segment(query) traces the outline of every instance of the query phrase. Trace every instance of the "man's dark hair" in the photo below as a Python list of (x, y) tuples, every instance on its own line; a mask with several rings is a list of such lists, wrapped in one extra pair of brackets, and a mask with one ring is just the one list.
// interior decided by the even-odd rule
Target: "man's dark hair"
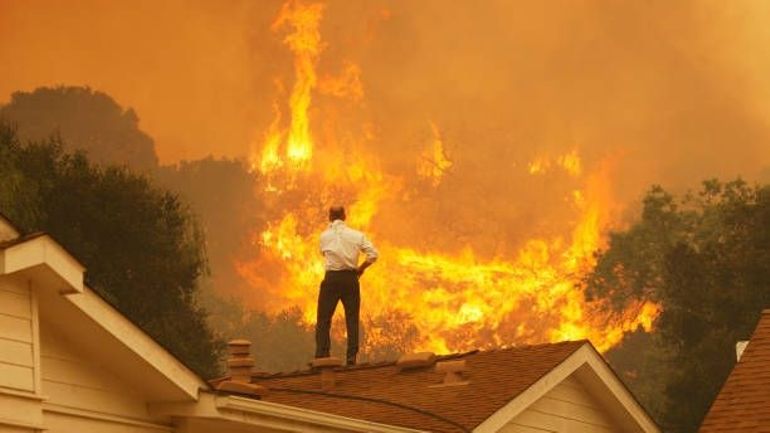
[(333, 222), (334, 221), (339, 219), (344, 221), (346, 217), (345, 210), (343, 206), (342, 206), (336, 205), (338, 206), (333, 206), (329, 208), (329, 221)]

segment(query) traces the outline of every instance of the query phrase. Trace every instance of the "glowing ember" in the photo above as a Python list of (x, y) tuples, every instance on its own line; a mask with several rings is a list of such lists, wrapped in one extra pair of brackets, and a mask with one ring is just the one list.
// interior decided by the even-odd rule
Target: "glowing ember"
[[(546, 156), (531, 162), (528, 168), (531, 175), (546, 175), (551, 168), (560, 168), (584, 185), (574, 192), (566, 212), (576, 213), (576, 222), (570, 236), (528, 240), (516, 255), (482, 260), (469, 245), (457, 253), (437, 251), (428, 243), (418, 240), (409, 245), (385, 237), (374, 222), (385, 208), (408, 205), (416, 181), (427, 180), (430, 188), (438, 188), (454, 163), (447, 156), (439, 126), (430, 123), (431, 140), (416, 162), (416, 173), (406, 179), (381, 170), (376, 156), (365, 150), (366, 135), (351, 143), (327, 132), (336, 130), (309, 116), (312, 91), (316, 83), (316, 63), (324, 46), (318, 29), (324, 8), (319, 4), (286, 3), (273, 27), (277, 30), (289, 26), (293, 31), (285, 39), (295, 56), (295, 82), (288, 106), (291, 111), (290, 126), (283, 127), (279, 108), (253, 164), (267, 178), (268, 188), (259, 191), (276, 216), (265, 231), (254, 236), (261, 250), (258, 260), (238, 264), (239, 272), (265, 295), (260, 300), (261, 307), (273, 313), (297, 305), (303, 309), (308, 325), (314, 322), (318, 286), (323, 274), (317, 239), (323, 227), (326, 207), (333, 202), (348, 204), (350, 225), (369, 233), (381, 252), (381, 260), (363, 277), (363, 314), (369, 317), (364, 351), (394, 341), (393, 329), (416, 328), (417, 336), (406, 343), (404, 349), (444, 352), (483, 347), (588, 338), (602, 351), (620, 342), (624, 333), (641, 326), (648, 331), (658, 313), (658, 306), (641, 302), (618, 317), (609, 317), (595, 304), (588, 303), (575, 282), (594, 265), (592, 253), (601, 246), (601, 229), (606, 226), (611, 200), (608, 178), (609, 164), (586, 174), (577, 150), (561, 156)], [(324, 81), (325, 94), (358, 102), (364, 97), (358, 66), (347, 64), (340, 79)], [(325, 132), (324, 139), (314, 139), (311, 126), (319, 123)]]

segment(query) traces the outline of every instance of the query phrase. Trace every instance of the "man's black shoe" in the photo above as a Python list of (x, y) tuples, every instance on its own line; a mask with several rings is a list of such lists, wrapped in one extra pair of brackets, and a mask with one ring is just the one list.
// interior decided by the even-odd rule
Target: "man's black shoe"
[(356, 364), (356, 358), (354, 357), (348, 357), (346, 361), (346, 366), (355, 366)]

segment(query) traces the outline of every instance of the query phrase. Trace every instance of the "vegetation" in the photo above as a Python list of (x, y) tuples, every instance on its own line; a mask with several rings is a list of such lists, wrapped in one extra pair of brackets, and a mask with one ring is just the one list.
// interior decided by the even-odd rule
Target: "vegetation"
[(191, 211), (174, 194), (154, 187), (146, 177), (133, 174), (123, 167), (93, 165), (82, 153), (65, 153), (60, 139), (56, 138), (41, 142), (22, 143), (8, 124), (0, 123), (0, 198), (0, 210), (27, 232), (42, 230), (49, 233), (71, 251), (87, 267), (86, 282), (137, 324), (200, 374), (208, 378), (217, 374), (217, 361), (221, 346), (207, 325), (205, 311), (198, 306), (196, 300), (198, 278), (206, 269), (204, 244), (202, 234)]
[(663, 308), (654, 334), (635, 334), (608, 355), (611, 363), (622, 373), (636, 394), (658, 419), (666, 431), (687, 433), (696, 431), (704, 415), (735, 363), (735, 343), (750, 336), (763, 308), (770, 306), (770, 186), (751, 186), (740, 180), (724, 183), (711, 179), (704, 183), (701, 191), (678, 198), (659, 187), (653, 187), (644, 199), (641, 219), (627, 230), (611, 234), (609, 248), (599, 254), (597, 267), (585, 282), (591, 296), (609, 299), (614, 307), (623, 308), (629, 300), (642, 298), (659, 302)]

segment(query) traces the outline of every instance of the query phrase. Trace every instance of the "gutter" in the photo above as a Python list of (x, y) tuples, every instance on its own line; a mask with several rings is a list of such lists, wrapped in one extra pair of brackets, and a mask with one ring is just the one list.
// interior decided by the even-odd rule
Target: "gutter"
[(384, 424), (304, 409), (296, 407), (236, 396), (216, 396), (215, 401), (216, 408), (221, 411), (230, 411), (278, 418), (341, 430), (372, 433), (427, 433), (426, 431)]
[(425, 431), (362, 420), (316, 411), (239, 396), (213, 393), (201, 391), (197, 402), (155, 403), (149, 405), (148, 409), (153, 416), (192, 420), (197, 419), (204, 419), (235, 423), (245, 426), (267, 427), (276, 432), (341, 432), (382, 433), (430, 433)]

